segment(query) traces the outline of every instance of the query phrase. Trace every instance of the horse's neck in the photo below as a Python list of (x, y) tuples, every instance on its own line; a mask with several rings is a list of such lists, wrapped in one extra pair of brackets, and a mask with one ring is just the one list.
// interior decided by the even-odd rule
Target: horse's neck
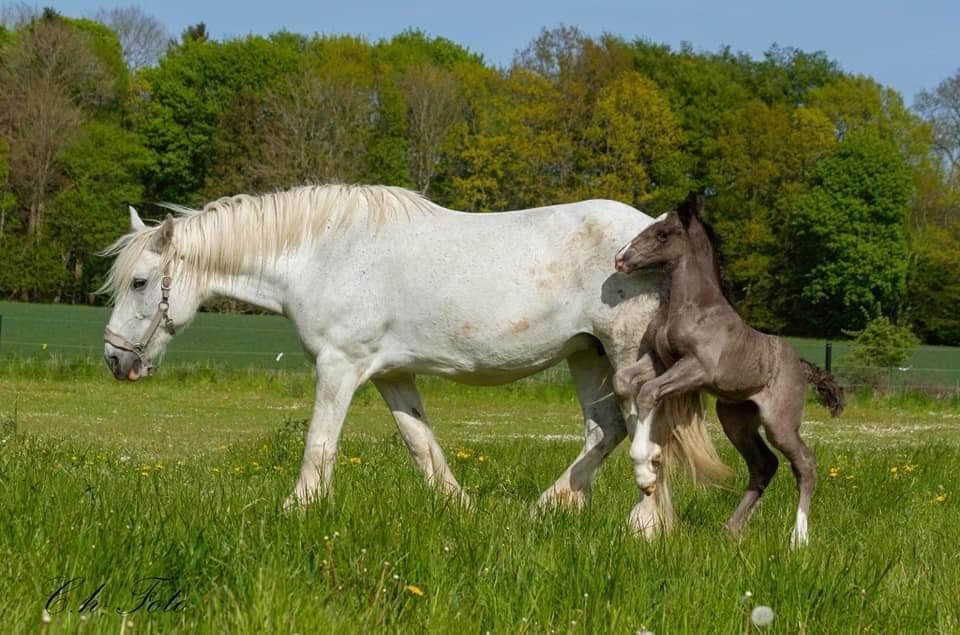
[(205, 298), (219, 297), (237, 300), (250, 304), (275, 313), (283, 313), (288, 300), (288, 289), (275, 272), (265, 270), (254, 275), (246, 273), (234, 275), (218, 275), (211, 278)]

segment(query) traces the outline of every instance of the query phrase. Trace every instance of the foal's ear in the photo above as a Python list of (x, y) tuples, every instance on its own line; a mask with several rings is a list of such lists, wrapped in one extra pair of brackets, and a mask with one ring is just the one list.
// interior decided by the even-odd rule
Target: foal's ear
[(683, 202), (677, 207), (677, 211), (685, 229), (692, 219), (701, 217), (704, 207), (704, 198), (703, 194), (693, 191), (691, 191)]
[(156, 253), (163, 253), (165, 249), (169, 246), (173, 239), (174, 221), (173, 216), (168, 214), (163, 222), (158, 229), (157, 234), (150, 245), (150, 249)]

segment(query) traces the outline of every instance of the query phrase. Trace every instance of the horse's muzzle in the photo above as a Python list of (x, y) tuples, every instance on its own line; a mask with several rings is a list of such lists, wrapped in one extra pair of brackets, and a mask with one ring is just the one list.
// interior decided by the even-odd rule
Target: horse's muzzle
[(141, 375), (141, 369), (142, 365), (139, 359), (134, 353), (117, 348), (108, 343), (104, 347), (104, 358), (107, 365), (112, 374), (116, 379), (124, 381), (136, 381)]

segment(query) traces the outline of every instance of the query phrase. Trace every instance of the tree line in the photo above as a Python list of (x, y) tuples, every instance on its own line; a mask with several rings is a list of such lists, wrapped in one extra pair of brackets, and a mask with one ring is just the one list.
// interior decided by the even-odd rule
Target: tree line
[(658, 215), (694, 188), (708, 193), (707, 215), (721, 237), (726, 283), (742, 315), (758, 329), (798, 335), (842, 337), (881, 317), (910, 327), (927, 342), (960, 344), (960, 71), (917, 97), (911, 110), (897, 92), (867, 77), (844, 72), (827, 54), (773, 46), (759, 60), (726, 47), (713, 53), (614, 36), (589, 37), (573, 26), (543, 31), (502, 68), (454, 42), (411, 30), (378, 42), (350, 36), (308, 36), (287, 32), (214, 41), (201, 23), (170, 40), (156, 21), (136, 8), (101, 12), (94, 20), (23, 8), (0, 28), (0, 297), (34, 301), (91, 302), (109, 264), (95, 253), (126, 230), (126, 202), (169, 201), (195, 206), (220, 196), (331, 181), (385, 183), (414, 188), (444, 206), (480, 212), (520, 208), (590, 198), (612, 198)]

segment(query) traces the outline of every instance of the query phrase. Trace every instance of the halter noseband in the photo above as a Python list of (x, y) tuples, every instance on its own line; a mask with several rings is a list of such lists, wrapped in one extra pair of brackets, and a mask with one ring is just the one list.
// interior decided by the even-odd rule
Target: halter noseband
[(104, 341), (119, 349), (134, 353), (139, 361), (143, 372), (148, 375), (152, 373), (153, 367), (145, 356), (145, 352), (160, 326), (171, 335), (175, 335), (175, 328), (173, 322), (168, 314), (169, 306), (169, 294), (173, 280), (167, 271), (161, 281), (161, 299), (158, 305), (158, 310), (152, 319), (143, 339), (139, 342), (133, 343), (106, 326), (104, 334)]

